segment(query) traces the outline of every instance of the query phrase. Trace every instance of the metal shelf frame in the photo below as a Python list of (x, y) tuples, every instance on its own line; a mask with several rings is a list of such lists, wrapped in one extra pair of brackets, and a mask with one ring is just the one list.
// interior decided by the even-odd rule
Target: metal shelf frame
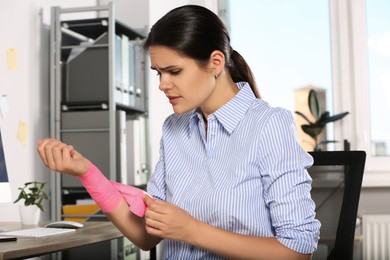
[[(109, 5), (77, 8), (72, 8), (62, 9), (59, 7), (52, 7), (50, 46), (51, 51), (50, 56), (50, 104), (50, 135), (54, 138), (61, 139), (61, 87), (62, 78), (61, 71), (61, 39), (62, 35), (61, 24), (61, 15), (68, 13), (97, 12), (104, 11), (108, 12), (108, 38), (109, 60), (108, 58), (109, 69), (108, 73), (109, 81), (108, 89), (109, 93), (108, 112), (109, 110), (109, 120), (110, 164), (110, 179), (116, 179), (116, 133), (115, 116), (116, 106), (114, 100), (114, 73), (115, 69), (114, 56), (115, 46), (114, 41), (115, 31), (114, 4), (109, 2)], [(62, 205), (61, 198), (61, 179), (59, 174), (52, 174), (50, 183), (52, 195), (51, 208), (51, 218), (54, 220), (61, 220), (61, 209)]]
[[(61, 139), (61, 134), (63, 130), (61, 127), (61, 116), (63, 109), (61, 102), (62, 86), (61, 54), (64, 49), (69, 49), (76, 46), (71, 45), (62, 45), (62, 39), (64, 31), (60, 15), (74, 13), (96, 12), (96, 17), (100, 18), (101, 12), (108, 13), (104, 17), (108, 22), (103, 25), (107, 27), (108, 37), (108, 44), (103, 46), (108, 48), (108, 104), (107, 110), (109, 114), (109, 127), (103, 131), (109, 131), (109, 177), (112, 181), (117, 179), (117, 146), (116, 111), (118, 108), (124, 110), (115, 101), (115, 37), (116, 33), (126, 33), (127, 27), (122, 23), (118, 22), (115, 18), (114, 4), (111, 1), (108, 5), (77, 8), (68, 8), (52, 7), (51, 13), (50, 58), (50, 137), (57, 139)], [(61, 175), (52, 171), (50, 176), (51, 200), (51, 220), (56, 221), (61, 220), (65, 215), (62, 214), (62, 194)], [(111, 259), (118, 259), (118, 244), (116, 240), (111, 242)], [(61, 254), (52, 257), (56, 259), (61, 259)], [(144, 111), (136, 111), (135, 109), (134, 113), (143, 113), (148, 114)], [(125, 108), (128, 114), (130, 108)], [(95, 26), (92, 22), (90, 26)], [(127, 32), (135, 34), (137, 32)]]

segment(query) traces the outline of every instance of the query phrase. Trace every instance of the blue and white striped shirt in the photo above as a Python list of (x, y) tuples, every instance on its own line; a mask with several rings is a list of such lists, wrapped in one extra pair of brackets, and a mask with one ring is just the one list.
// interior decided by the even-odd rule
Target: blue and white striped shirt
[[(204, 120), (199, 112), (193, 111), (180, 115), (172, 114), (164, 123), (160, 151), (160, 159), (147, 187), (148, 193), (158, 198), (172, 203), (184, 209), (197, 219), (219, 228), (241, 234), (262, 237), (276, 237), (282, 244), (300, 253), (308, 254), (315, 251), (319, 235), (320, 223), (315, 218), (315, 205), (310, 196), (311, 180), (305, 169), (313, 164), (313, 158), (301, 148), (296, 136), (296, 127), (291, 112), (281, 108), (273, 108), (264, 101), (255, 97), (247, 83), (236, 83), (240, 90), (236, 96), (214, 113), (208, 116), (206, 133)], [(180, 241), (164, 240), (163, 259), (224, 259), (215, 254)]]

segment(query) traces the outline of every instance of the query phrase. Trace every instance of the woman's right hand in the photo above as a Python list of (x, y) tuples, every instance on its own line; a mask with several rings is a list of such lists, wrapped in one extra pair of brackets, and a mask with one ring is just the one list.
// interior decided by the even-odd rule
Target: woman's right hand
[(89, 165), (89, 161), (74, 149), (73, 146), (65, 144), (58, 140), (50, 138), (49, 138), (38, 141), (38, 145), (37, 149), (40, 157), (45, 165), (51, 170), (75, 176), (83, 175), (88, 169)]

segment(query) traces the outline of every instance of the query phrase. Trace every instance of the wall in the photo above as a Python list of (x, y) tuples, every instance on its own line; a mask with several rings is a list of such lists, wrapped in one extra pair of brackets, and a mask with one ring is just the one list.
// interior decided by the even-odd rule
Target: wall
[(388, 203), (390, 196), (390, 188), (386, 187), (378, 187), (374, 188), (362, 188), (360, 198), (359, 208), (358, 212), (358, 216), (361, 216), (365, 214), (390, 214), (390, 203)]

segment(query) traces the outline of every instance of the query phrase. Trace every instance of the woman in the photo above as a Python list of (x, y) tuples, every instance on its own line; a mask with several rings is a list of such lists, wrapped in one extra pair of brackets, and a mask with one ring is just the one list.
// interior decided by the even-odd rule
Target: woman
[[(314, 203), (310, 197), (311, 181), (306, 170), (314, 161), (300, 146), (295, 135), (296, 128), (291, 113), (281, 108), (273, 108), (260, 98), (250, 69), (242, 57), (231, 48), (228, 33), (220, 19), (208, 9), (198, 6), (189, 5), (177, 8), (169, 12), (152, 27), (144, 46), (149, 53), (152, 67), (160, 78), (160, 89), (167, 97), (175, 112), (164, 121), (160, 152), (160, 159), (147, 187), (150, 196), (142, 195), (147, 207), (144, 218), (141, 210), (140, 217), (129, 212), (140, 206), (137, 201), (125, 200), (126, 188), (113, 184), (106, 179), (94, 165), (70, 146), (53, 139), (39, 141), (38, 150), (44, 164), (53, 170), (77, 176), (111, 221), (132, 241), (142, 249), (148, 250), (164, 239), (163, 259), (170, 259), (309, 259), (317, 246), (320, 224), (315, 218)], [(137, 191), (131, 190), (132, 196), (136, 196)]]

